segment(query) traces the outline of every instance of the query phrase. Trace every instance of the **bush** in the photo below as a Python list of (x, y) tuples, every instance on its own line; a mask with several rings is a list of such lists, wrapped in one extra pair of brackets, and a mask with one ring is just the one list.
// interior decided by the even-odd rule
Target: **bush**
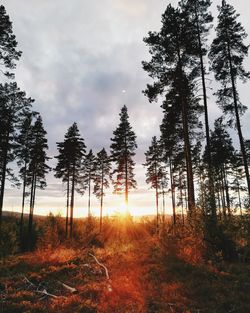
[(5, 222), (5, 220), (2, 224), (1, 230), (0, 243), (0, 255), (1, 259), (5, 259), (8, 255), (11, 255), (17, 252), (18, 250), (17, 228), (17, 224), (14, 222)]
[(45, 221), (41, 224), (40, 232), (38, 241), (37, 242), (37, 248), (40, 249), (53, 249), (59, 246), (63, 241), (65, 236), (64, 233), (64, 220), (60, 217), (62, 216), (54, 216), (51, 212), (47, 217)]

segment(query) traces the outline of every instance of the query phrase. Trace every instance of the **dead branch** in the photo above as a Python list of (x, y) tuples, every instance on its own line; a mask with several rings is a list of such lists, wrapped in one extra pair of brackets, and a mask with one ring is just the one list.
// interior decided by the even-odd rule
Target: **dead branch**
[(78, 290), (77, 289), (66, 284), (62, 282), (58, 281), (64, 288), (73, 294), (78, 293)]
[(50, 293), (48, 293), (46, 289), (42, 289), (44, 290), (39, 291), (41, 290), (37, 290), (34, 292), (41, 294), (43, 294), (45, 296), (51, 297), (56, 299), (60, 297), (55, 295), (54, 295)]
[(40, 283), (37, 287), (34, 283), (32, 283), (25, 275), (24, 280), (24, 282), (28, 284), (29, 286), (28, 285), (29, 289), (31, 287), (35, 293), (41, 294), (44, 296), (41, 298), (46, 297), (50, 297), (56, 299), (60, 297), (58, 296), (57, 296), (48, 292), (43, 286), (41, 290), (40, 291), (41, 285)]
[(110, 279), (107, 267), (103, 264), (99, 262), (97, 258), (93, 254), (89, 253), (89, 255), (93, 257), (97, 264), (103, 268), (104, 268), (107, 280), (109, 280)]
[(98, 261), (98, 259), (93, 254), (89, 253), (89, 255), (93, 257), (97, 264), (102, 267), (105, 271), (106, 277), (108, 281), (108, 291), (110, 292), (112, 291), (112, 287), (110, 283), (110, 279), (108, 270), (106, 266)]

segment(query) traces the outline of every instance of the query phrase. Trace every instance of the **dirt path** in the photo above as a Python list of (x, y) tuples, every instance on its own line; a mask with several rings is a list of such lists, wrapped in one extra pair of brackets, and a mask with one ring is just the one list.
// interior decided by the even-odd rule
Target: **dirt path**
[(152, 258), (151, 258), (153, 242), (149, 242), (150, 239), (148, 237), (138, 240), (134, 240), (129, 243), (121, 243), (112, 249), (110, 247), (106, 253), (106, 257), (107, 267), (109, 268), (112, 288), (112, 292), (104, 292), (101, 298), (100, 305), (100, 312), (111, 313), (119, 312), (124, 313), (154, 313), (150, 309), (151, 298), (154, 298), (157, 287), (153, 285), (150, 279), (150, 272), (153, 267)]

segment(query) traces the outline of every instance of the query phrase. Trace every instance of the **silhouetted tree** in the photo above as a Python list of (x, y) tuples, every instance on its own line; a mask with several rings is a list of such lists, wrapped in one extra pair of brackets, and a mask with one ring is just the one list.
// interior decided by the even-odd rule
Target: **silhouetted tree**
[[(63, 142), (58, 142), (57, 145), (59, 154), (56, 157), (58, 161), (57, 165), (55, 169), (55, 177), (60, 178), (66, 183), (67, 194), (66, 213), (66, 238), (68, 234), (68, 220), (69, 214), (70, 216), (70, 237), (72, 240), (73, 232), (73, 222), (74, 200), (75, 190), (79, 191), (78, 187), (81, 183), (81, 176), (82, 164), (86, 151), (86, 147), (84, 141), (81, 137), (76, 122), (67, 130)], [(69, 206), (70, 208), (70, 214), (69, 213)]]
[(0, 153), (1, 157), (0, 164), (1, 165), (0, 172), (1, 181), (0, 198), (0, 227), (1, 229), (2, 214), (4, 195), (6, 176), (9, 171), (8, 167), (8, 163), (15, 159), (15, 155), (14, 151), (16, 147), (16, 137), (19, 127), (29, 112), (33, 101), (31, 98), (26, 98), (26, 94), (18, 88), (16, 83), (12, 83), (8, 84), (0, 85), (0, 121), (1, 119), (0, 128)]
[(94, 193), (99, 200), (100, 198), (100, 233), (102, 230), (102, 226), (103, 206), (103, 201), (105, 194), (105, 189), (109, 188), (109, 182), (111, 171), (111, 166), (110, 159), (105, 149), (104, 148), (99, 152), (97, 153), (96, 160), (95, 170), (94, 187)]
[(143, 164), (146, 168), (146, 183), (151, 185), (149, 187), (155, 189), (156, 207), (156, 219), (157, 223), (156, 225), (158, 231), (159, 225), (159, 190), (161, 187), (161, 179), (162, 173), (161, 169), (162, 163), (162, 151), (161, 146), (158, 141), (156, 137), (155, 135), (152, 139), (151, 144), (148, 150), (145, 154), (146, 158), (146, 162)]
[(243, 215), (242, 206), (243, 208), (243, 200), (242, 196), (247, 190), (247, 189), (244, 183), (245, 181), (244, 165), (243, 164), (241, 155), (240, 155), (236, 150), (232, 159), (232, 171), (233, 175), (231, 185), (231, 189), (234, 193), (236, 196), (236, 209), (239, 209), (241, 216)]
[(210, 143), (210, 133), (209, 126), (208, 105), (207, 93), (206, 80), (206, 69), (204, 65), (204, 58), (207, 54), (207, 49), (206, 45), (207, 37), (211, 28), (211, 23), (213, 20), (212, 14), (208, 11), (211, 5), (211, 0), (182, 0), (180, 4), (182, 9), (191, 23), (193, 27), (192, 31), (195, 35), (196, 44), (193, 46), (198, 48), (198, 52), (199, 64), (197, 67), (198, 75), (200, 75), (201, 79), (203, 95), (204, 112), (205, 130), (206, 138), (207, 154), (208, 170), (209, 188), (205, 190), (209, 193), (208, 201), (206, 201), (206, 212), (212, 215), (215, 223), (216, 211), (216, 206), (214, 188), (212, 168), (211, 160)]
[(96, 166), (95, 157), (92, 151), (92, 149), (90, 149), (89, 153), (86, 155), (83, 161), (83, 173), (81, 185), (81, 190), (89, 189), (88, 190), (88, 217), (92, 216), (91, 215), (91, 193), (92, 181), (93, 183), (95, 178), (95, 174)]
[(32, 138), (30, 142), (30, 160), (27, 173), (27, 182), (30, 187), (30, 205), (29, 222), (28, 231), (29, 249), (33, 248), (32, 247), (32, 230), (34, 209), (35, 205), (36, 193), (37, 188), (42, 189), (46, 188), (46, 174), (49, 172), (50, 168), (46, 163), (49, 159), (46, 151), (48, 148), (46, 136), (46, 132), (44, 128), (41, 116), (39, 115), (36, 120), (31, 130)]
[(222, 0), (222, 4), (219, 8), (218, 24), (216, 30), (216, 37), (213, 41), (209, 55), (211, 60), (211, 67), (215, 74), (216, 80), (220, 81), (222, 85), (222, 89), (217, 92), (218, 98), (218, 104), (222, 107), (224, 114), (230, 114), (231, 117), (235, 122), (238, 133), (244, 166), (248, 188), (248, 193), (250, 198), (250, 179), (245, 146), (244, 140), (241, 127), (240, 115), (244, 112), (245, 108), (240, 104), (237, 88), (237, 80), (241, 79), (244, 83), (250, 77), (250, 73), (245, 71), (243, 66), (243, 62), (248, 53), (248, 46), (244, 45), (244, 40), (247, 36), (246, 32), (241, 24), (238, 20), (239, 15), (236, 12), (233, 7), (224, 0)]
[(134, 178), (134, 169), (135, 163), (133, 160), (134, 152), (137, 147), (136, 140), (136, 136), (130, 124), (127, 109), (125, 104), (121, 110), (120, 117), (120, 121), (119, 125), (115, 131), (113, 132), (114, 136), (111, 140), (112, 141), (111, 148), (111, 156), (112, 160), (116, 165), (116, 169), (113, 171), (112, 176), (116, 176), (114, 180), (114, 191), (117, 193), (125, 192), (125, 203), (128, 210), (128, 198), (129, 190), (136, 188), (136, 182)]
[[(232, 139), (226, 129), (226, 127), (223, 123), (222, 117), (215, 121), (214, 127), (214, 131), (211, 132), (211, 153), (213, 170), (217, 188), (218, 192), (220, 192), (224, 218), (225, 217), (231, 214), (231, 204), (229, 188), (229, 180), (228, 178), (231, 165), (235, 150), (233, 146)], [(205, 149), (205, 160), (207, 157), (207, 149)]]
[[(163, 96), (166, 107), (168, 106), (168, 97), (171, 97), (171, 106), (175, 105), (175, 110), (178, 120), (181, 120), (182, 126), (182, 136), (184, 143), (184, 148), (187, 173), (189, 212), (191, 216), (195, 206), (195, 198), (193, 172), (191, 150), (191, 129), (198, 113), (200, 113), (200, 107), (194, 98), (193, 91), (193, 85), (192, 81), (195, 76), (195, 72), (193, 69), (194, 56), (197, 56), (198, 53), (194, 46), (195, 41), (193, 32), (189, 29), (194, 29), (186, 17), (180, 10), (169, 5), (162, 17), (162, 26), (160, 32), (150, 32), (148, 37), (143, 39), (149, 47), (152, 57), (150, 62), (143, 62), (143, 67), (155, 81), (152, 85), (147, 85), (147, 89), (145, 93), (148, 97), (150, 102), (155, 101), (159, 95)], [(178, 102), (178, 108), (176, 105)]]
[(25, 118), (24, 119), (20, 126), (19, 133), (16, 140), (16, 146), (17, 144), (15, 151), (17, 159), (17, 163), (20, 169), (19, 170), (19, 175), (22, 181), (22, 203), (21, 207), (20, 230), (20, 237), (22, 240), (23, 234), (23, 221), (24, 215), (25, 199), (27, 195), (26, 186), (27, 188), (27, 172), (30, 159), (31, 146), (33, 137), (32, 134), (32, 121), (33, 117), (37, 114), (34, 112), (29, 112)]
[(6, 12), (4, 5), (0, 5), (0, 64), (4, 67), (3, 71), (1, 68), (0, 70), (4, 75), (12, 79), (14, 75), (4, 70), (9, 69), (11, 70), (15, 68), (16, 64), (15, 62), (18, 61), (21, 55), (21, 52), (17, 50), (17, 43), (14, 33), (13, 35), (12, 24)]

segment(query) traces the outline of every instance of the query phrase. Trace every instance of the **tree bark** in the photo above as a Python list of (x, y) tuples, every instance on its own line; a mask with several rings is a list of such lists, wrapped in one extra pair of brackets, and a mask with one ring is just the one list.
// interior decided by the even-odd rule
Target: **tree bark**
[(215, 192), (214, 188), (213, 173), (212, 167), (211, 152), (210, 135), (209, 122), (208, 114), (207, 93), (205, 77), (205, 73), (203, 57), (202, 49), (201, 34), (199, 23), (199, 19), (197, 7), (197, 1), (195, 1), (195, 10), (196, 22), (197, 34), (199, 49), (200, 66), (201, 70), (202, 85), (203, 93), (204, 112), (205, 118), (206, 143), (207, 148), (208, 164), (208, 169), (209, 191), (209, 210), (214, 221), (215, 223), (217, 218), (216, 209)]
[(70, 186), (70, 179), (69, 172), (68, 170), (67, 185), (67, 195), (66, 210), (66, 223), (65, 228), (66, 240), (68, 237), (68, 228), (69, 212), (69, 202)]
[(248, 192), (248, 196), (250, 199), (250, 179), (246, 152), (244, 140), (242, 132), (240, 118), (238, 106), (237, 94), (234, 74), (232, 61), (231, 50), (229, 41), (228, 40), (227, 46), (228, 50), (228, 54), (230, 70), (231, 79), (233, 95), (234, 102), (234, 106), (236, 121), (236, 125), (238, 133), (240, 144), (242, 156), (245, 172), (247, 182)]
[(25, 202), (26, 186), (27, 163), (25, 159), (24, 170), (23, 186), (22, 199), (22, 206), (20, 222), (20, 240), (22, 240), (23, 234), (23, 228), (24, 212)]
[(73, 235), (73, 216), (74, 204), (74, 200), (75, 184), (75, 164), (73, 164), (73, 168), (72, 181), (71, 192), (71, 196), (70, 213), (70, 238), (72, 241)]

